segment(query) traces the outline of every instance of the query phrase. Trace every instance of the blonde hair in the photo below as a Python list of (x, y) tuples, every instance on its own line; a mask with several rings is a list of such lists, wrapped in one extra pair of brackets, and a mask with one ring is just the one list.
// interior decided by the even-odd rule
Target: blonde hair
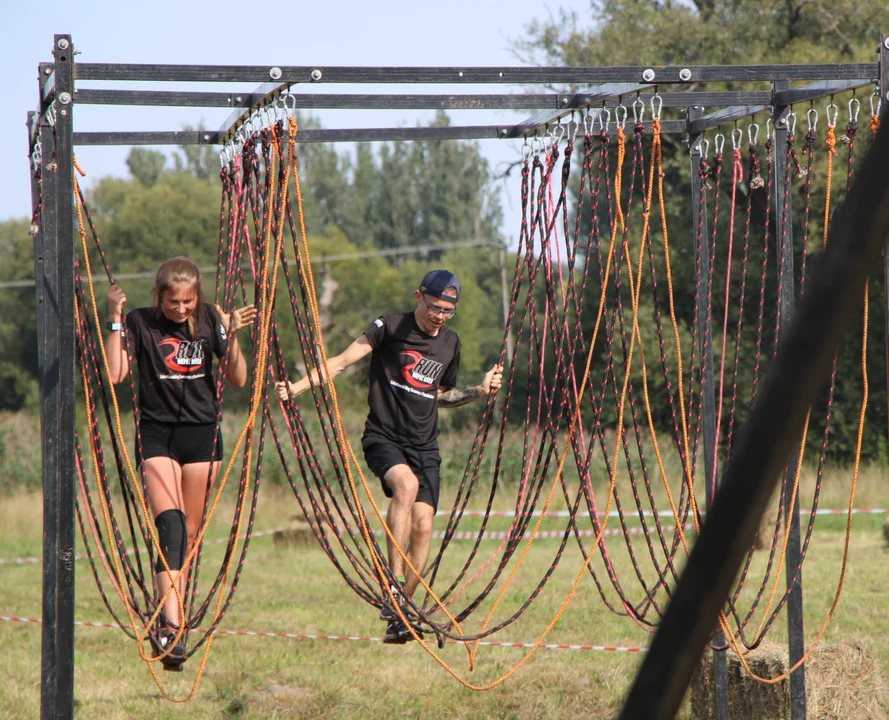
[(195, 318), (200, 314), (203, 296), (199, 269), (191, 260), (183, 256), (178, 256), (167, 260), (160, 264), (157, 270), (154, 286), (151, 293), (151, 300), (159, 318), (162, 314), (162, 304), (164, 296), (174, 285), (188, 284), (192, 286), (197, 300), (194, 314), (188, 318), (188, 324), (189, 332), (193, 339), (196, 338), (196, 325)]

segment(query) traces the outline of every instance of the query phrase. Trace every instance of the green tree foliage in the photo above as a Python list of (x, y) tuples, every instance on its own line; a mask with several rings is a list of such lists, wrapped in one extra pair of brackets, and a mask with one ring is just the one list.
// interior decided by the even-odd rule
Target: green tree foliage
[(529, 25), (527, 38), (517, 45), (520, 52), (552, 64), (574, 66), (620, 65), (659, 65), (763, 63), (813, 63), (871, 61), (878, 37), (873, 28), (873, 20), (885, 15), (885, 4), (880, 0), (843, 0), (828, 4), (806, 0), (697, 0), (690, 3), (671, 0), (592, 0), (590, 18), (582, 17), (575, 11), (562, 9), (544, 21), (535, 21)]
[[(492, 191), (490, 171), (476, 144), (447, 141), (424, 141), (415, 143), (399, 142), (382, 145), (376, 157), (367, 146), (360, 146), (353, 157), (324, 146), (308, 145), (301, 150), (303, 180), (306, 186), (307, 216), (310, 229), (324, 234), (331, 225), (339, 227), (350, 241), (358, 247), (401, 248), (419, 244), (437, 244), (497, 238), (502, 217), (499, 200)], [(445, 114), (439, 113), (433, 126), (447, 126), (450, 122)], [(439, 258), (441, 252), (430, 254), (430, 259)]]
[[(0, 290), (0, 345), (2, 352), (0, 363), (0, 410), (18, 410), (24, 408), (36, 407), (37, 388), (35, 380), (37, 361), (36, 305), (33, 286)], [(33, 278), (34, 259), (33, 250), (33, 239), (29, 232), (29, 223), (20, 219), (0, 223), (0, 282), (21, 281)]]
[(134, 148), (128, 155), (126, 162), (131, 175), (143, 185), (150, 188), (157, 184), (164, 170), (167, 158), (162, 152), (141, 148)]

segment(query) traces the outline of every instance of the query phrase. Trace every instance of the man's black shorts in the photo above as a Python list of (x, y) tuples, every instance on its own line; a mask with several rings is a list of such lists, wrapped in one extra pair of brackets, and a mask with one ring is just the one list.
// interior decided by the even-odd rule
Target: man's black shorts
[(180, 465), (221, 460), (223, 456), (222, 436), (217, 424), (184, 424), (160, 423), (143, 420), (138, 424), (141, 437), (141, 453), (139, 453), (139, 444), (137, 440), (137, 462), (156, 457), (169, 457)]
[(440, 491), (440, 470), (441, 458), (437, 449), (422, 451), (396, 445), (387, 439), (376, 436), (366, 436), (362, 441), (365, 459), (370, 471), (380, 479), (386, 498), (392, 498), (392, 491), (384, 479), (385, 474), (395, 465), (404, 464), (409, 466), (419, 480), (419, 486), (416, 502), (422, 502), (431, 506), (437, 511)]

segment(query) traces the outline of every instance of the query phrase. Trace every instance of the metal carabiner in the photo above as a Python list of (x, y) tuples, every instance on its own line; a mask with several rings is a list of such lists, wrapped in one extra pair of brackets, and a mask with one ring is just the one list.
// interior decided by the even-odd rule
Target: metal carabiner
[(523, 163), (528, 161), (530, 157), (531, 153), (531, 147), (527, 140), (527, 136), (524, 141), (521, 149), (522, 159)]
[(874, 117), (879, 116), (881, 105), (882, 99), (878, 91), (874, 90), (876, 91), (871, 95), (870, 100), (870, 108), (871, 116)]
[(554, 147), (557, 147), (559, 143), (563, 140), (566, 134), (566, 130), (560, 120), (556, 127), (556, 131), (553, 133), (554, 137), (553, 143)]
[(590, 136), (592, 131), (595, 126), (595, 119), (592, 115), (591, 110), (588, 108), (586, 113), (583, 117), (583, 122), (584, 132), (585, 136)]
[(787, 127), (789, 136), (791, 138), (795, 137), (795, 133), (797, 122), (797, 116), (795, 112), (792, 111), (787, 114), (786, 123)]
[(607, 108), (604, 107), (599, 110), (599, 114), (598, 116), (601, 127), (604, 132), (608, 134), (611, 122), (611, 111)]
[[(830, 103), (826, 110), (827, 122), (829, 127), (835, 127), (838, 114), (838, 108), (834, 103)], [(833, 111), (833, 116), (831, 120), (831, 111)]]
[[(617, 127), (621, 129), (625, 128), (625, 123), (628, 117), (628, 109), (621, 103), (615, 111), (615, 119)], [(623, 110), (623, 114), (621, 117), (620, 111)]]
[(706, 161), (709, 153), (709, 149), (710, 143), (706, 138), (702, 137), (699, 141), (697, 145), (697, 149), (702, 161)]
[(715, 137), (714, 142), (715, 156), (722, 156), (725, 142), (725, 136), (721, 133), (717, 133)]
[(732, 130), (731, 136), (732, 140), (732, 145), (734, 150), (739, 150), (743, 136), (742, 129), (736, 128)]
[(757, 144), (759, 132), (759, 125), (753, 121), (748, 127), (748, 143), (755, 146)]
[[(296, 111), (296, 105), (297, 101), (294, 95), (289, 92), (285, 97), (285, 113), (288, 118), (292, 118)], [(292, 104), (288, 106), (287, 102), (288, 100), (292, 101)]]
[(638, 124), (644, 122), (645, 103), (638, 97), (633, 104), (634, 124)]
[(816, 108), (812, 107), (807, 112), (807, 116), (808, 132), (817, 132), (818, 112)]
[(579, 130), (580, 124), (578, 120), (577, 121), (573, 112), (571, 119), (567, 124), (570, 134), (570, 142), (574, 142), (576, 139)]
[[(860, 109), (860, 101), (856, 98), (853, 97), (848, 103), (850, 124), (857, 123), (858, 118)], [(852, 111), (854, 106), (854, 112)]]
[(652, 98), (650, 102), (651, 110), (652, 115), (653, 119), (659, 119), (663, 105), (663, 101), (661, 96), (657, 92)]

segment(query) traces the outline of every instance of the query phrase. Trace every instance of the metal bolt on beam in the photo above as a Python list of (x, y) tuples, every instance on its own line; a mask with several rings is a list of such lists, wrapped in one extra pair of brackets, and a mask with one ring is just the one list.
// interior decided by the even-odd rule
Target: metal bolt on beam
[(889, 37), (888, 37), (884, 40), (883, 44), (885, 49), (889, 50)]
[(681, 81), (686, 82), (690, 81), (692, 76), (690, 69), (686, 68), (680, 69), (679, 77)]
[(269, 73), (270, 78), (274, 80), (278, 80), (282, 77), (283, 73), (280, 67), (275, 66), (275, 67), (270, 68)]
[(313, 69), (310, 74), (311, 80), (316, 82), (322, 80), (322, 71), (319, 69)]
[(58, 42), (58, 47), (63, 50), (66, 50), (69, 46), (69, 41), (65, 38), (61, 38)]
[(59, 93), (58, 100), (61, 105), (66, 105), (71, 103), (72, 99), (70, 94), (66, 92)]
[(52, 67), (45, 67), (43, 72), (45, 73), (43, 74), (48, 76), (51, 75), (53, 71)]
[(652, 82), (655, 78), (655, 71), (651, 68), (644, 70), (642, 74), (642, 78), (644, 82)]

